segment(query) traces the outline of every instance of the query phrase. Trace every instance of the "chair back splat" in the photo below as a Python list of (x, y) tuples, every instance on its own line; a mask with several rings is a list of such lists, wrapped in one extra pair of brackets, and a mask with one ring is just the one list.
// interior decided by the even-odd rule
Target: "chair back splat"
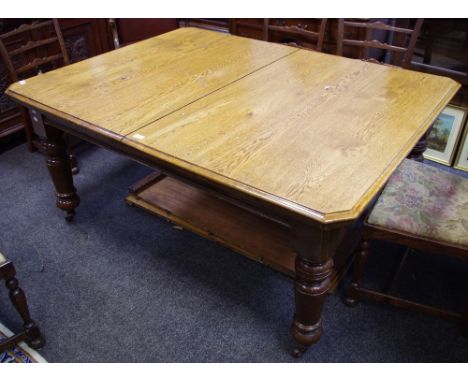
[(230, 33), (236, 35), (244, 36), (244, 27), (251, 31), (254, 29), (256, 37), (265, 41), (277, 42), (292, 46), (318, 51), (322, 51), (323, 49), (326, 32), (327, 23), (328, 19), (324, 18), (316, 19), (308, 19), (307, 23), (284, 19), (272, 19), (266, 18), (262, 19), (230, 19)]
[[(365, 60), (389, 63), (406, 68), (410, 67), (415, 46), (424, 19), (416, 19), (413, 27), (403, 27), (395, 26), (395, 19), (338, 19), (338, 25), (337, 48), (337, 55), (343, 56), (345, 52), (345, 46), (349, 46), (360, 47), (359, 52), (360, 58)], [(356, 28), (366, 30), (362, 39), (355, 38), (351, 39), (346, 28)]]

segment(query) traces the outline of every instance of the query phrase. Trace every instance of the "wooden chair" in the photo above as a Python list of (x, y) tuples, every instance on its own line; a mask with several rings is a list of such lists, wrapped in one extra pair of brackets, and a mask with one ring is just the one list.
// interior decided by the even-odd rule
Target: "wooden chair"
[[(290, 26), (286, 25), (270, 25), (270, 19), (264, 19), (264, 36), (266, 41), (270, 41), (270, 32), (277, 32), (281, 33), (283, 39), (298, 37), (304, 38), (314, 44), (315, 44), (313, 50), (321, 52), (322, 50), (325, 37), (325, 33), (328, 19), (325, 18), (321, 19), (317, 19), (318, 29), (316, 30), (311, 30), (308, 25), (299, 24)], [(301, 48), (305, 48), (303, 46), (294, 41), (289, 42), (285, 42), (285, 44)]]
[[(265, 41), (278, 42), (292, 46), (319, 51), (322, 51), (324, 42), (327, 23), (327, 19), (309, 19), (311, 23), (298, 23), (289, 25), (285, 19), (270, 19), (266, 18), (262, 19), (229, 19), (229, 30), (231, 34), (260, 39)], [(304, 41), (307, 42), (307, 48), (300, 43)], [(295, 22), (292, 19), (290, 23)]]
[[(359, 249), (356, 255), (352, 280), (346, 289), (345, 302), (349, 305), (354, 305), (359, 298), (381, 302), (386, 302), (394, 306), (404, 308), (457, 322), (461, 325), (463, 334), (468, 336), (468, 298), (463, 313), (454, 312), (411, 301), (391, 295), (389, 290), (381, 292), (363, 287), (362, 282), (364, 270), (369, 256), (371, 240), (383, 240), (406, 246), (412, 249), (456, 257), (462, 260), (468, 260), (468, 179), (461, 177), (426, 164), (411, 160), (405, 160), (391, 177), (380, 197), (363, 225), (362, 236)], [(403, 257), (397, 272), (392, 279), (396, 280), (409, 252), (408, 250)]]
[[(0, 35), (0, 53), (11, 81), (16, 82), (52, 70), (70, 63), (59, 24), (57, 19), (35, 21), (30, 24), (24, 24), (9, 32)], [(42, 152), (42, 145), (40, 141), (34, 133), (30, 116), (26, 108), (19, 106), (24, 123), (28, 147), (31, 152), (38, 150)], [(78, 173), (78, 167), (75, 156), (71, 154), (70, 157), (72, 165), (73, 173)]]
[[(30, 24), (24, 24), (17, 28), (9, 32), (0, 35), (0, 55), (1, 55), (11, 81), (15, 82), (26, 79), (48, 70), (52, 69), (58, 65), (65, 65), (69, 64), (69, 60), (57, 20), (48, 20), (46, 21), (37, 21)], [(35, 151), (37, 147), (30, 119), (28, 114), (25, 108), (20, 106), (25, 125), (25, 129), (29, 147), (31, 151)], [(58, 45), (59, 49), (54, 49), (54, 45)]]
[[(345, 45), (359, 47), (359, 58), (379, 62), (379, 60), (372, 56), (376, 49), (394, 53), (396, 55), (401, 57), (402, 60), (386, 58), (385, 62), (391, 62), (395, 65), (409, 69), (415, 46), (424, 19), (417, 19), (413, 28), (404, 28), (394, 26), (381, 20), (363, 19), (338, 19), (337, 46), (337, 55), (343, 55)], [(347, 38), (347, 33), (345, 29), (350, 27), (355, 28), (361, 28), (366, 31), (364, 39), (351, 39)], [(380, 38), (376, 38), (376, 34), (381, 34)], [(396, 45), (398, 41), (400, 44)]]
[(38, 349), (44, 346), (45, 341), (40, 332), (38, 325), (31, 319), (25, 295), (22, 289), (18, 285), (18, 281), (16, 278), (16, 272), (13, 263), (5, 259), (5, 258), (0, 252), (0, 279), (4, 279), (9, 292), (10, 299), (13, 305), (23, 320), (23, 331), (8, 338), (0, 341), (0, 353), (12, 347), (19, 342), (26, 341), (28, 345), (35, 349)]

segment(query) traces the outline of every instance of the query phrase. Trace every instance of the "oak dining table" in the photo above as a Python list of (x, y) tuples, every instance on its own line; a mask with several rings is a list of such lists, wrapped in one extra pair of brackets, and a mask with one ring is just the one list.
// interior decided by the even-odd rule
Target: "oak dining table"
[[(157, 169), (169, 179), (199, 190), (242, 211), (289, 226), (288, 249), (293, 255), (295, 306), (291, 332), (296, 344), (293, 354), (299, 356), (322, 336), (322, 311), (331, 277), (335, 252), (347, 230), (364, 212), (366, 208), (379, 193), (392, 173), (410, 152), (459, 88), (459, 84), (448, 78), (255, 40), (193, 28), (182, 28), (159, 36), (12, 84), (5, 93), (29, 110), (35, 131), (42, 139), (42, 149), (55, 190), (57, 206), (66, 212), (66, 219), (71, 220), (80, 201), (75, 187), (63, 135), (69, 134), (125, 155), (134, 160)], [(197, 217), (208, 215), (211, 203), (200, 203), (194, 197), (187, 208), (194, 209)], [(244, 231), (261, 234), (261, 224), (253, 224)], [(225, 216), (226, 222), (235, 221), (235, 216)]]

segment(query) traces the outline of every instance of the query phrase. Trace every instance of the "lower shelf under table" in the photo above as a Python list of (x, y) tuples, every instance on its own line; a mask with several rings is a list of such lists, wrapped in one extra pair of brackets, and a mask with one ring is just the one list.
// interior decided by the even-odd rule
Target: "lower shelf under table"
[[(289, 227), (281, 222), (273, 220), (257, 213), (232, 204), (219, 197), (170, 177), (164, 175), (159, 172), (155, 172), (132, 186), (126, 200), (128, 204), (137, 206), (166, 219), (175, 224), (228, 247), (239, 253), (259, 262), (267, 265), (289, 276), (294, 276), (295, 272), (294, 266), (295, 254), (289, 246)], [(356, 235), (348, 235), (341, 244), (334, 259), (335, 263), (335, 269), (333, 274), (331, 291), (334, 291), (350, 264), (352, 250), (358, 241)]]

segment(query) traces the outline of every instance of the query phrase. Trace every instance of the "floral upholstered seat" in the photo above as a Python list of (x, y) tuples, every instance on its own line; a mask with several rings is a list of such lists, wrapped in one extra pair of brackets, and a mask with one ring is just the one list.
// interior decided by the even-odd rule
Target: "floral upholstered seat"
[(368, 219), (368, 223), (375, 226), (415, 235), (420, 237), (468, 247), (468, 179), (450, 173), (428, 165), (411, 160), (405, 160), (391, 177)]

